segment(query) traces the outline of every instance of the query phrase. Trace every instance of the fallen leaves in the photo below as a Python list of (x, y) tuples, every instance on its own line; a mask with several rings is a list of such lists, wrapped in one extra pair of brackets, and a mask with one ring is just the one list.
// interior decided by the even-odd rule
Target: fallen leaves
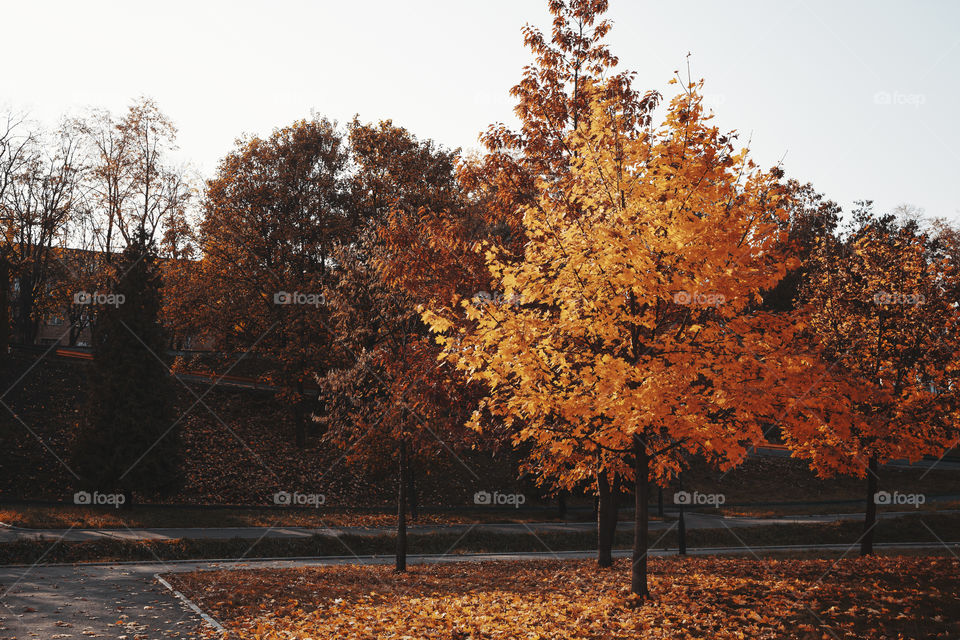
[(621, 560), (612, 571), (597, 570), (591, 562), (540, 562), (460, 563), (416, 566), (406, 575), (397, 575), (384, 566), (337, 566), (279, 570), (203, 572), (173, 575), (170, 580), (228, 628), (230, 640), (314, 638), (365, 640), (376, 638), (459, 638), (588, 639), (636, 637), (655, 639), (692, 638), (858, 638), (956, 638), (960, 632), (960, 603), (955, 595), (960, 562), (951, 558), (917, 558), (895, 557), (831, 560), (762, 560), (707, 558), (650, 558), (651, 584), (655, 602), (638, 602), (621, 583), (629, 563)]

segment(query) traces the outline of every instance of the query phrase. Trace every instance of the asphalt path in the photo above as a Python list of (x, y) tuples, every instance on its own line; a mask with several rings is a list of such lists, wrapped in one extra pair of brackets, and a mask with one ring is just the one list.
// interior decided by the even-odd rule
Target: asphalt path
[[(132, 541), (188, 539), (215, 539), (308, 538), (314, 535), (336, 536), (341, 535), (376, 536), (393, 534), (394, 527), (340, 527), (332, 528), (278, 527), (166, 528), (33, 529), (5, 526), (0, 526), (0, 543), (22, 540), (38, 540), (72, 542), (111, 539)], [(725, 516), (692, 512), (684, 515), (687, 530), (734, 528), (788, 524), (823, 524), (846, 520), (862, 520), (864, 516), (860, 513), (805, 515), (791, 515), (768, 517)], [(591, 532), (595, 530), (595, 522), (532, 522), (528, 523), (425, 525), (408, 525), (408, 532), (412, 534), (450, 533), (461, 534), (471, 531), (500, 534), (533, 533), (558, 533)], [(929, 512), (916, 510), (880, 512), (877, 516), (884, 519)], [(650, 531), (664, 530), (675, 526), (674, 521), (650, 521)], [(618, 523), (618, 530), (631, 530), (633, 525), (632, 521), (622, 521)], [(935, 513), (960, 513), (960, 510), (940, 510)]]

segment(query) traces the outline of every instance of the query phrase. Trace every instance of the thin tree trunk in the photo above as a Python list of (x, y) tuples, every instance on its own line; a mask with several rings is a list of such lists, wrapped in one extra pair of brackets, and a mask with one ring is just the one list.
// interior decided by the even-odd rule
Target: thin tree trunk
[(32, 275), (28, 273), (24, 273), (21, 278), (18, 303), (17, 336), (17, 340), (20, 344), (27, 345), (33, 344), (32, 327), (33, 320), (31, 316), (33, 315), (33, 282)]
[(870, 458), (868, 466), (867, 483), (867, 505), (864, 523), (864, 531), (861, 540), (861, 557), (873, 554), (874, 530), (877, 518), (877, 511), (875, 497), (878, 488), (877, 483), (878, 460), (875, 455)]
[(686, 542), (686, 531), (684, 513), (684, 506), (681, 504), (679, 508), (678, 533), (678, 551), (679, 555), (687, 555)]
[(632, 558), (631, 585), (631, 592), (645, 599), (650, 597), (647, 581), (647, 552), (649, 544), (648, 519), (648, 493), (649, 457), (645, 445), (639, 436), (634, 435), (634, 443), (635, 503), (634, 542)]
[(406, 479), (407, 457), (406, 442), (402, 439), (400, 447), (398, 511), (395, 572), (406, 572), (406, 567), (407, 544), (406, 529), (407, 485)]
[(611, 531), (611, 519), (615, 530), (616, 522), (616, 506), (606, 471), (602, 470), (597, 475), (598, 498), (597, 509), (598, 541), (598, 548), (597, 563), (599, 567), (604, 568), (612, 566), (613, 531)]
[(664, 516), (664, 507), (663, 488), (658, 485), (657, 490), (658, 490), (657, 499), (657, 509), (658, 517), (663, 518)]
[(72, 347), (76, 346), (83, 329), (81, 325), (82, 320), (77, 320), (75, 321), (71, 321), (71, 325), (69, 330), (68, 339), (68, 346)]
[(416, 521), (418, 516), (418, 503), (415, 482), (415, 471), (413, 462), (408, 459), (407, 470), (407, 486), (408, 498), (410, 517), (412, 521)]
[[(685, 518), (685, 506), (682, 501), (679, 505), (678, 534), (678, 551), (679, 555), (687, 555)], [(682, 475), (678, 475), (678, 482), (679, 490), (683, 491)]]

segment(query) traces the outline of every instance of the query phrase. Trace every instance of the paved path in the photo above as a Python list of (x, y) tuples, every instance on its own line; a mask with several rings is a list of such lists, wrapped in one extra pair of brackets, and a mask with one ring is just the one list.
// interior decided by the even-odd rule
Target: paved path
[[(69, 542), (109, 539), (130, 540), (212, 539), (307, 538), (314, 535), (349, 535), (370, 536), (386, 535), (394, 533), (393, 527), (348, 527), (326, 528), (282, 527), (167, 528), (123, 529), (31, 529), (3, 526), (0, 530), (0, 543), (18, 540), (59, 540)], [(788, 524), (820, 524), (846, 520), (862, 520), (863, 513), (807, 515), (793, 515), (773, 517), (752, 517), (724, 516), (691, 512), (684, 515), (687, 529), (716, 529)], [(591, 522), (541, 522), (522, 524), (488, 524), (412, 525), (408, 530), (411, 534), (424, 533), (465, 533), (470, 530), (491, 533), (534, 533), (593, 532), (596, 525)], [(650, 521), (650, 531), (663, 530), (674, 526), (674, 521)], [(879, 518), (890, 518), (918, 513), (930, 513), (923, 511), (880, 512)], [(619, 530), (631, 530), (634, 523), (622, 520), (618, 525)], [(935, 513), (960, 513), (960, 510), (942, 510)]]
[(0, 568), (0, 640), (61, 639), (99, 638), (136, 640), (165, 640), (179, 638), (194, 638), (199, 618), (153, 579), (154, 573), (165, 570), (162, 564), (152, 564), (114, 566), (55, 566), (28, 568)]
[[(101, 565), (61, 565), (33, 567), (0, 567), (0, 640), (111, 638), (129, 640), (160, 640), (197, 638), (199, 629), (209, 624), (157, 581), (154, 575), (198, 570), (284, 568), (357, 563), (393, 563), (390, 556), (364, 556), (219, 562), (203, 561), (105, 564)], [(409, 564), (445, 562), (550, 559), (587, 559), (595, 557), (593, 551), (578, 552), (409, 556)], [(741, 548), (690, 548), (690, 555), (723, 554), (730, 555), (759, 554), (772, 551), (832, 550), (844, 552), (852, 550), (849, 545), (822, 545), (808, 547), (792, 546)], [(907, 548), (942, 549), (942, 545), (920, 544), (877, 544), (877, 548)], [(651, 555), (672, 555), (677, 552), (656, 550)], [(614, 551), (615, 557), (629, 557), (629, 551)]]

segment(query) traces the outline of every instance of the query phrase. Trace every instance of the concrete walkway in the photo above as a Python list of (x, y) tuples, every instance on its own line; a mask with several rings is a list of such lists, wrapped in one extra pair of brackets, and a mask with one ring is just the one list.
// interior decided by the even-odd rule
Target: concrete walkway
[[(102, 564), (98, 565), (57, 565), (33, 567), (0, 567), (0, 640), (107, 638), (129, 640), (159, 640), (197, 638), (200, 629), (217, 623), (206, 621), (159, 582), (155, 575), (203, 570), (230, 570), (304, 567), (337, 564), (381, 564), (394, 562), (391, 556), (364, 556), (242, 561), (200, 561)], [(409, 564), (446, 562), (557, 559), (589, 559), (594, 557), (594, 551), (575, 552), (409, 556)], [(751, 555), (774, 551), (855, 551), (850, 545), (818, 545), (739, 548), (690, 548), (690, 555)], [(940, 544), (877, 544), (878, 548), (944, 549)], [(651, 551), (652, 556), (674, 555), (676, 551)], [(629, 557), (629, 551), (614, 551), (615, 557)]]
[[(109, 539), (132, 540), (213, 539), (307, 538), (314, 535), (336, 536), (341, 535), (376, 536), (393, 534), (394, 527), (348, 527), (326, 528), (281, 527), (167, 528), (119, 529), (31, 529), (3, 526), (0, 530), (0, 543), (22, 540), (38, 540), (74, 542)], [(793, 515), (773, 517), (754, 517), (724, 516), (691, 512), (684, 515), (687, 529), (717, 529), (789, 524), (820, 524), (848, 520), (863, 520), (863, 513), (807, 515)], [(469, 531), (508, 534), (593, 532), (596, 526), (593, 522), (540, 522), (522, 524), (485, 524), (411, 525), (407, 531), (412, 534), (450, 533), (463, 534)], [(908, 510), (892, 512), (880, 512), (879, 517), (884, 519), (919, 513), (931, 513), (924, 511)], [(652, 532), (673, 527), (675, 521), (651, 521), (649, 527)], [(634, 523), (622, 520), (618, 525), (619, 530), (631, 530)], [(942, 510), (935, 513), (960, 513), (960, 510)]]
[(194, 638), (199, 618), (153, 579), (153, 574), (167, 569), (161, 564), (113, 566), (56, 566), (28, 568), (0, 568), (0, 640), (107, 638), (116, 639), (166, 640), (177, 638)]

